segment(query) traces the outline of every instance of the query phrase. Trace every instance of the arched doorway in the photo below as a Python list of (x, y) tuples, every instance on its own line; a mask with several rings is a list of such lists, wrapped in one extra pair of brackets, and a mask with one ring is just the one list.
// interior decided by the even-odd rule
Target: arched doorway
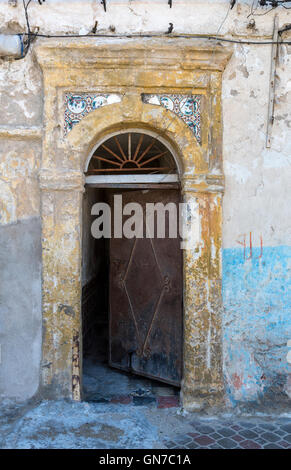
[[(84, 399), (105, 398), (107, 381), (107, 393), (113, 395), (112, 384), (118, 379), (124, 384), (124, 375), (147, 377), (147, 381), (137, 383), (147, 388), (150, 379), (180, 388), (182, 378), (183, 359), (183, 260), (179, 230), (179, 216), (182, 202), (177, 164), (171, 148), (159, 136), (136, 129), (128, 129), (105, 137), (97, 144), (88, 159), (86, 167), (86, 182), (83, 209), (82, 283), (83, 287), (82, 303)], [(116, 378), (116, 374), (111, 374), (108, 368), (123, 371), (123, 378)], [(98, 381), (102, 380), (103, 397)], [(97, 388), (94, 394), (94, 382)]]
[[(208, 42), (177, 38), (173, 47), (172, 38), (156, 38), (145, 43), (139, 38), (126, 39), (122, 42), (107, 38), (96, 42), (91, 37), (77, 42), (66, 37), (63, 41), (53, 40), (38, 44), (34, 52), (43, 71), (44, 97), (44, 119), (41, 166), (39, 173), (39, 184), (41, 195), (42, 237), (42, 296), (43, 330), (40, 393), (47, 398), (67, 398), (80, 399), (81, 355), (81, 268), (82, 248), (81, 244), (82, 208), (86, 161), (98, 142), (109, 137), (109, 133), (137, 127), (148, 134), (160, 135), (173, 146), (180, 162), (179, 171), (183, 201), (189, 208), (185, 224), (194, 235), (192, 243), (183, 250), (184, 306), (184, 332), (182, 398), (183, 407), (196, 410), (202, 407), (220, 404), (224, 398), (224, 387), (222, 367), (221, 283), (222, 269), (222, 198), (223, 192), (221, 95), (222, 75), (231, 54), (230, 49)], [(175, 94), (182, 99), (189, 95), (201, 95), (201, 134), (199, 142), (186, 122), (169, 109), (144, 99), (144, 93), (157, 96)], [(88, 100), (94, 94), (118, 94), (121, 100), (93, 110), (78, 120), (70, 132), (66, 133), (65, 107), (67, 93), (88, 95)], [(178, 176), (162, 174), (164, 181)], [(132, 180), (138, 176), (131, 174)]]

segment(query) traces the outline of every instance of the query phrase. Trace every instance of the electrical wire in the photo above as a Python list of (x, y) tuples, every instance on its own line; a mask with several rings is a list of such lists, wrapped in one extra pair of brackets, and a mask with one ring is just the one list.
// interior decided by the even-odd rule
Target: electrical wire
[(231, 8), (231, 2), (230, 2), (225, 16), (220, 25), (216, 33), (216, 37), (218, 35), (222, 27), (226, 21), (229, 15)]
[(291, 0), (265, 0), (264, 4), (263, 2), (262, 4), (262, 0), (260, 0), (260, 6), (265, 6), (266, 4), (270, 4), (275, 7), (282, 6), (284, 6), (284, 3), (291, 3)]
[(248, 16), (247, 15), (247, 19), (248, 17), (253, 15), (254, 9), (254, 7), (255, 1), (257, 2), (256, 4), (256, 8), (255, 9), (257, 8), (258, 4), (258, 3), (259, 0), (254, 0), (253, 0), (252, 4), (250, 8), (250, 12)]
[[(251, 16), (263, 16), (267, 14), (275, 8), (275, 7), (270, 8), (269, 10), (265, 12), (260, 14), (261, 13), (255, 13), (257, 10), (259, 6), (259, 0), (253, 0), (252, 4), (250, 8), (250, 12), (248, 16), (246, 17), (249, 18)], [(256, 6), (255, 4), (256, 1)]]
[[(37, 35), (38, 31), (36, 33), (32, 33), (30, 25), (28, 12), (28, 8), (32, 0), (22, 0), (27, 29), (27, 33), (24, 33), (23, 36), (27, 36), (27, 41), (25, 45), (24, 43), (24, 47), (23, 56), (20, 58), (24, 58), (27, 54), (29, 50), (31, 43), (33, 42)], [(38, 2), (41, 6), (45, 0), (38, 0)], [(20, 59), (15, 59), (18, 60)]]
[[(287, 7), (283, 4), (285, 3), (291, 3), (291, 0), (281, 0), (283, 1), (277, 0), (275, 2), (272, 0), (266, 0), (266, 3), (262, 4), (259, 0), (253, 0), (251, 7), (251, 11), (247, 17), (254, 16), (263, 16), (267, 14), (276, 8), (280, 7), (281, 6), (286, 9), (291, 9), (291, 7)], [(255, 13), (255, 11), (260, 7), (267, 6), (271, 6), (271, 8), (265, 12), (263, 13)], [(256, 5), (254, 8), (255, 1), (256, 1)]]
[[(23, 5), (27, 28), (27, 33), (23, 33), (27, 38), (27, 42), (24, 55), (26, 55), (32, 42), (36, 37), (45, 38), (78, 38), (91, 37), (98, 38), (96, 37), (111, 38), (134, 38), (138, 37), (143, 38), (148, 38), (161, 37), (165, 35), (159, 34), (142, 33), (121, 35), (111, 34), (85, 34), (81, 35), (71, 34), (66, 35), (44, 34), (38, 32), (34, 33), (31, 32), (28, 13), (28, 8), (32, 0), (27, 0), (27, 2), (23, 1)], [(182, 38), (205, 39), (214, 40), (217, 42), (223, 42), (250, 45), (265, 45), (278, 44), (278, 42), (268, 41), (252, 41), (238, 40), (227, 38), (223, 38), (218, 36), (221, 29), (227, 19), (231, 9), (231, 1), (230, 3), (227, 12), (217, 31), (216, 35), (183, 34), (171, 34), (167, 37), (176, 38)], [(161, 132), (157, 132), (154, 138), (156, 140), (166, 134), (167, 131), (172, 124), (176, 116), (173, 116), (165, 129)], [(257, 8), (253, 9), (255, 0), (254, 0), (251, 9), (251, 16), (263, 16), (253, 13)], [(291, 41), (281, 41), (280, 44), (291, 44)], [(276, 7), (274, 7), (263, 14), (268, 13)], [(41, 5), (43, 1), (38, 0), (39, 4)], [(283, 5), (285, 9), (291, 9)]]
[[(225, 16), (220, 25), (217, 31), (215, 36), (217, 37), (222, 27), (226, 21), (232, 8), (232, 2), (230, 2)], [(213, 58), (214, 53), (215, 49), (216, 44), (217, 46), (218, 40), (215, 40), (215, 43), (214, 43), (211, 57)]]
[[(32, 0), (22, 0), (27, 28), (27, 32), (22, 35), (27, 37), (27, 41), (25, 47), (23, 56), (24, 58), (27, 54), (31, 44), (37, 37), (44, 38), (78, 38), (91, 37), (98, 38), (96, 37), (111, 38), (151, 38), (164, 36), (163, 34), (143, 33), (117, 35), (115, 34), (84, 34), (80, 35), (74, 34), (63, 34), (59, 35), (55, 34), (43, 34), (38, 32), (32, 33), (29, 20), (28, 8)], [(246, 45), (270, 45), (275, 44), (272, 40), (264, 41), (241, 40), (237, 40), (229, 38), (220, 37), (219, 32), (227, 19), (231, 9), (231, 1), (230, 3), (227, 12), (215, 35), (187, 34), (169, 34), (168, 37), (175, 38), (183, 38), (204, 39), (213, 40), (217, 42), (222, 42)], [(254, 6), (255, 0), (253, 1), (250, 14), (247, 16), (262, 16), (268, 13), (276, 7), (274, 7), (262, 14), (255, 13), (258, 7), (258, 0), (255, 9)], [(291, 41), (285, 41), (281, 40), (279, 44), (285, 44), (290, 45)], [(286, 9), (291, 9), (291, 7), (285, 7), (281, 2), (281, 5)], [(38, 0), (40, 6), (44, 0)]]
[[(151, 38), (164, 37), (165, 33), (164, 34), (160, 33), (144, 33), (118, 34), (90, 34), (78, 34), (57, 35), (53, 34), (31, 33), (31, 36), (35, 37), (46, 38), (85, 38), (87, 37), (96, 38), (100, 37), (105, 38)], [(271, 40), (261, 41), (243, 40), (239, 40), (212, 35), (194, 34), (167, 34), (166, 37), (170, 38), (201, 39), (217, 40), (219, 42), (223, 42), (239, 44), (252, 45), (269, 45), (276, 44), (278, 43)], [(280, 44), (284, 44), (291, 45), (291, 40), (289, 41), (281, 41)], [(28, 36), (28, 33), (24, 33), (24, 35)]]
[(271, 7), (270, 9), (263, 13), (252, 13), (252, 16), (263, 16), (269, 13), (275, 9), (276, 8), (278, 7)]
[(23, 4), (24, 12), (27, 28), (28, 33), (27, 34), (27, 43), (25, 46), (24, 52), (23, 56), (25, 57), (29, 49), (31, 42), (32, 38), (31, 36), (31, 32), (29, 20), (28, 11), (29, 4), (30, 4), (32, 0), (29, 0), (26, 2), (23, 0)]

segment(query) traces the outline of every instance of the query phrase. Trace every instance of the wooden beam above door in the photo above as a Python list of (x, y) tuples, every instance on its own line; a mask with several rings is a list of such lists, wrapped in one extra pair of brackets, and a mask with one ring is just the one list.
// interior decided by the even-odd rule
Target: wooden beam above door
[(131, 175), (111, 175), (92, 175), (86, 176), (85, 182), (87, 186), (94, 187), (111, 188), (109, 187), (122, 188), (138, 188), (143, 189), (150, 188), (154, 189), (165, 188), (163, 189), (178, 188), (179, 186), (179, 178), (177, 174), (147, 174), (139, 175), (135, 174)]

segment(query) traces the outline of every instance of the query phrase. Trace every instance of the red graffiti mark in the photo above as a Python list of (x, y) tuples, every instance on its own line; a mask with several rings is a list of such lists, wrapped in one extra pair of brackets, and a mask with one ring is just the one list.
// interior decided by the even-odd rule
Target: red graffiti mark
[(263, 242), (262, 235), (260, 235), (260, 247), (261, 249), (260, 254), (258, 258), (262, 258), (263, 252)]
[[(239, 235), (241, 238), (243, 235), (243, 241), (237, 240), (236, 241), (236, 242), (244, 247), (244, 259), (247, 260), (251, 259), (253, 256), (253, 249), (252, 232), (250, 232), (249, 235), (249, 255), (250, 256), (246, 257), (246, 234)], [(260, 236), (260, 255), (256, 258), (258, 259), (262, 258), (263, 254), (263, 239), (261, 234)]]
[(243, 242), (241, 242), (240, 240), (236, 240), (238, 241), (236, 242), (244, 247), (244, 258), (245, 260), (246, 245), (246, 234), (243, 234), (238, 236), (243, 236)]
[(234, 386), (237, 390), (241, 388), (243, 383), (242, 380), (242, 378), (236, 373), (235, 372), (232, 376), (232, 381)]
[(244, 258), (247, 260), (252, 258), (252, 232), (250, 232), (249, 237), (249, 253), (250, 253), (248, 258)]

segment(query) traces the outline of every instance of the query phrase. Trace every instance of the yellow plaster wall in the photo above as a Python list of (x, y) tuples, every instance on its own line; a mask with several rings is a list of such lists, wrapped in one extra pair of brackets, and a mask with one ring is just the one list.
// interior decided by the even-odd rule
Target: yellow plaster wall
[[(202, 236), (197, 245), (184, 250), (184, 343), (184, 376), (182, 388), (184, 406), (192, 408), (219, 403), (222, 397), (221, 340), (221, 194), (223, 190), (220, 93), (222, 72), (230, 55), (229, 51), (220, 47), (210, 47), (203, 43), (193, 45), (188, 41), (175, 42), (175, 49), (170, 40), (155, 40), (149, 45), (136, 40), (121, 44), (77, 41), (40, 44), (35, 51), (44, 74), (45, 110), (44, 120), (45, 128), (40, 184), (42, 192), (43, 254), (43, 321), (44, 325), (42, 390), (44, 395), (80, 398), (80, 356), (78, 352), (81, 329), (80, 312), (81, 285), (80, 281), (81, 265), (81, 201), (84, 182), (83, 175), (86, 159), (98, 140), (111, 132), (133, 127), (156, 132), (172, 145), (180, 161), (180, 177), (185, 201), (197, 203)], [(140, 96), (143, 92), (160, 93), (199, 93), (203, 95), (202, 118), (202, 146), (198, 144), (188, 127), (176, 116), (163, 108), (143, 103)], [(63, 133), (64, 105), (64, 93), (69, 91), (115, 92), (123, 95), (120, 103), (97, 109), (89, 114), (65, 137)]]

